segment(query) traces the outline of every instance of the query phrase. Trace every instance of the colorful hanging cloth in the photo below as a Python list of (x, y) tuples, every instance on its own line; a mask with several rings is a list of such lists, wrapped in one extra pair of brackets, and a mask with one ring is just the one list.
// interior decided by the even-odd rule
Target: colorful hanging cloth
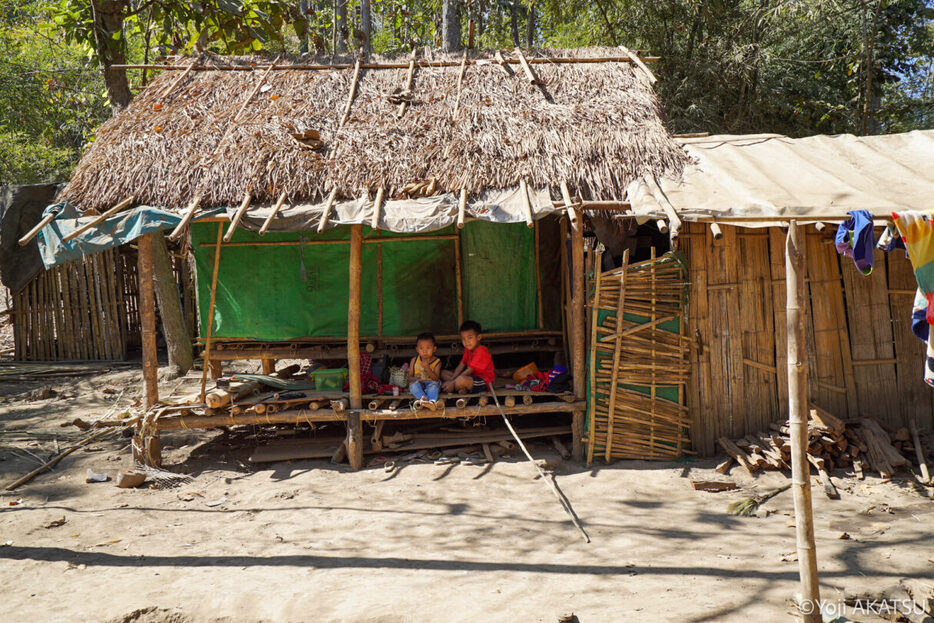
[(871, 213), (866, 210), (849, 211), (848, 213), (851, 217), (839, 225), (835, 239), (835, 247), (839, 254), (852, 258), (858, 270), (865, 275), (870, 274), (873, 269), (875, 240), (873, 230), (873, 218)]
[(927, 309), (926, 316), (928, 323), (934, 324), (934, 305), (930, 305), (934, 297), (934, 230), (932, 230), (931, 216), (925, 213), (908, 211), (908, 212), (893, 213), (895, 224), (907, 247), (910, 260), (912, 264), (919, 289), (927, 301)]
[(934, 340), (930, 339), (931, 335), (930, 326), (931, 326), (926, 317), (930, 307), (928, 299), (919, 289), (916, 294), (913, 305), (911, 327), (914, 334), (926, 344), (924, 359), (924, 380), (929, 386), (934, 386)]

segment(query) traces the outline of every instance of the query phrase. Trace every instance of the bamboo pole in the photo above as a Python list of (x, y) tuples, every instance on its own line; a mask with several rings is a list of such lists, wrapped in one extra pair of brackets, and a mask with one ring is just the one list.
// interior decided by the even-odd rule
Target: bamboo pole
[(262, 236), (266, 234), (272, 222), (279, 212), (286, 198), (286, 192), (282, 192), (275, 205), (272, 211), (262, 226), (258, 234)]
[[(596, 396), (596, 349), (591, 353), (588, 379), (590, 392), (589, 399), (589, 410), (591, 417), (591, 427), (588, 446), (587, 457), (588, 465), (592, 463), (595, 449), (595, 441), (596, 421), (594, 417)], [(600, 307), (599, 303), (601, 295), (601, 283), (602, 273), (601, 269), (602, 251), (598, 248), (595, 253), (594, 272), (594, 294), (592, 310), (591, 331), (591, 345), (595, 345), (598, 314)]]
[(174, 90), (195, 67), (199, 63), (196, 58), (191, 64), (187, 66), (180, 76), (167, 87), (160, 95), (163, 100)]
[(223, 238), (224, 242), (229, 242), (232, 238), (242, 218), (249, 206), (252, 198), (251, 194), (248, 190), (244, 195), (240, 205), (235, 213)]
[(515, 52), (525, 75), (531, 84), (535, 85), (540, 84), (539, 80), (530, 67), (529, 62), (523, 54), (520, 48), (516, 46)]
[[(626, 248), (623, 254), (620, 275), (620, 291), (617, 304), (617, 329), (611, 374), (611, 383), (608, 404), (608, 422), (607, 437), (608, 441), (605, 453), (605, 460), (608, 464), (612, 457), (612, 448), (609, 442), (613, 437), (615, 407), (617, 396), (617, 387), (618, 371), (620, 363), (620, 352), (622, 348), (623, 333), (620, 329), (622, 324), (624, 304), (626, 295), (626, 285), (625, 280), (630, 250)], [(591, 369), (594, 370), (595, 357), (591, 357)], [(596, 328), (596, 318), (593, 326)], [(591, 389), (592, 394), (596, 392)]]
[[(573, 382), (574, 395), (576, 400), (583, 400), (586, 393), (585, 364), (585, 351), (586, 347), (585, 338), (585, 280), (583, 226), (572, 230), (571, 267), (573, 271), (572, 280), (572, 315), (571, 338)], [(580, 460), (584, 457), (582, 442), (584, 427), (584, 411), (575, 411), (572, 423), (573, 439), (573, 449), (572, 453), (575, 460)]]
[(463, 291), (462, 264), (461, 251), (460, 230), (458, 230), (457, 235), (454, 239), (455, 273), (456, 300), (457, 310), (457, 316), (458, 328), (463, 324), (465, 315)]
[[(293, 246), (347, 245), (351, 244), (347, 240), (289, 240), (287, 241), (266, 241), (244, 242), (235, 242), (224, 244), (224, 248), (237, 247)], [(432, 240), (454, 240), (458, 234), (438, 234), (434, 235), (366, 237), (362, 244), (380, 244), (390, 242), (414, 242)], [(198, 247), (214, 247), (216, 243), (199, 243)]]
[(805, 335), (806, 311), (806, 247), (801, 239), (796, 221), (790, 221), (786, 241), (786, 307), (788, 366), (789, 427), (791, 441), (792, 487), (794, 502), (797, 548), (801, 586), (801, 600), (799, 605), (805, 623), (820, 623), (818, 576), (811, 499), (809, 468), (807, 457), (808, 435), (807, 376)]
[(351, 82), (351, 86), (347, 101), (339, 124), (339, 129), (343, 127), (349, 118), (352, 105), (356, 92), (361, 69), (361, 59), (356, 59), (354, 66), (354, 71)]
[(560, 251), (559, 259), (560, 263), (561, 305), (562, 335), (562, 352), (564, 356), (563, 362), (565, 366), (569, 365), (571, 361), (569, 347), (569, 327), (570, 323), (569, 316), (571, 309), (571, 301), (568, 268), (568, 251), (567, 247), (568, 231), (568, 222), (562, 219), (559, 226)]
[(464, 51), (463, 57), (461, 63), (457, 81), (457, 87), (455, 103), (452, 119), (452, 121), (457, 122), (463, 86), (463, 80), (465, 75), (468, 57), (468, 52)]
[(363, 442), (362, 427), (359, 411), (362, 407), (362, 398), (360, 356), (361, 277), (362, 269), (362, 225), (352, 225), (349, 268), (349, 287), (347, 344), (351, 410), (347, 415), (347, 432), (346, 443), (348, 458), (352, 468), (359, 471), (363, 466)]
[[(607, 57), (555, 58), (537, 58), (525, 59), (529, 65), (541, 64), (555, 65), (565, 64), (633, 63), (629, 56), (605, 56)], [(305, 64), (268, 66), (264, 68), (278, 71), (317, 70), (323, 71), (349, 69), (355, 66), (347, 63), (338, 63), (334, 64)], [(112, 68), (121, 69), (185, 70), (189, 65), (127, 64), (114, 64)], [(254, 71), (265, 67), (248, 65), (210, 66), (199, 65), (192, 71)], [(369, 70), (392, 69), (406, 69), (409, 63), (395, 62), (387, 63), (361, 63), (361, 68)], [(449, 61), (422, 59), (415, 62), (415, 67), (458, 67), (461, 61)], [(496, 60), (502, 64), (520, 64), (520, 59), (504, 58)], [(657, 56), (640, 57), (644, 63), (657, 62), (663, 57)], [(467, 61), (469, 65), (485, 64), (489, 62), (485, 59)]]
[(541, 270), (540, 243), (540, 229), (537, 222), (534, 225), (534, 243), (535, 247), (534, 251), (535, 271), (536, 294), (537, 314), (537, 326), (540, 330), (544, 328), (544, 319), (543, 300)]
[[(382, 245), (377, 245), (377, 253), (376, 260), (377, 270), (376, 274), (377, 292), (377, 336), (382, 336), (383, 330), (383, 274)], [(371, 344), (367, 346), (373, 346)]]
[(579, 229), (579, 224), (577, 214), (566, 182), (561, 182), (561, 190), (565, 209), (572, 229)]
[[(406, 92), (410, 92), (413, 84), (415, 65), (416, 67), (416, 52), (414, 49), (412, 52), (411, 58), (408, 64), (408, 68), (405, 85), (403, 91)], [(404, 101), (399, 104), (398, 117), (403, 116), (407, 107), (407, 101)]]
[(152, 234), (146, 234), (138, 239), (139, 292), (141, 327), (143, 380), (145, 393), (144, 408), (148, 409), (158, 401), (157, 360), (155, 298), (153, 286), (153, 246)]
[(210, 354), (213, 323), (214, 309), (216, 297), (217, 283), (221, 250), (223, 225), (218, 222), (217, 242), (215, 248), (210, 297), (209, 304), (205, 348), (203, 359), (201, 385), (201, 394), (200, 399), (203, 404), (206, 399), (206, 381), (207, 373), (210, 363)]
[(94, 218), (93, 220), (81, 226), (63, 238), (63, 242), (69, 242), (91, 228), (96, 226), (111, 216), (117, 213), (130, 205), (133, 201), (133, 197), (131, 196), (124, 199), (103, 213)]
[(61, 210), (53, 210), (46, 215), (30, 230), (22, 237), (19, 239), (18, 244), (21, 246), (26, 246), (43, 228), (54, 220)]
[(526, 224), (531, 229), (534, 225), (534, 223), (531, 202), (528, 187), (526, 182), (524, 179), (520, 181), (520, 193), (522, 196), (524, 213)]
[(377, 192), (376, 197), (373, 203), (370, 227), (374, 231), (379, 229), (379, 222), (382, 204), (385, 191), (384, 187), (380, 186)]
[(329, 195), (323, 212), (320, 219), (317, 229), (317, 233), (323, 233), (329, 219), (330, 212), (336, 199), (337, 190), (336, 186)]
[(466, 188), (462, 188), (460, 192), (456, 225), (458, 229), (463, 229), (465, 222), (465, 217), (467, 198), (467, 192)]

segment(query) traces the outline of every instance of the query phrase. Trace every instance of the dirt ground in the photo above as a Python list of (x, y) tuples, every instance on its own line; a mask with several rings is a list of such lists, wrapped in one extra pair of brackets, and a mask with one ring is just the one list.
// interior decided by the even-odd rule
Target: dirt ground
[[(25, 615), (43, 621), (135, 621), (177, 623), (217, 621), (415, 622), (448, 621), (554, 622), (573, 612), (580, 622), (789, 620), (798, 578), (790, 491), (766, 503), (767, 516), (740, 518), (726, 513), (728, 503), (787, 482), (786, 476), (772, 472), (753, 478), (737, 467), (729, 474), (741, 491), (720, 493), (695, 492), (688, 479), (717, 477), (714, 459), (658, 463), (627, 461), (589, 467), (561, 459), (551, 445), (532, 443), (531, 453), (556, 465), (555, 479), (575, 509), (593, 542), (586, 544), (530, 465), (513, 455), (488, 465), (409, 464), (387, 473), (380, 464), (356, 473), (321, 460), (258, 465), (247, 463), (248, 449), (232, 447), (220, 432), (186, 431), (163, 435), (166, 469), (190, 475), (190, 480), (172, 488), (119, 489), (112, 483), (85, 483), (88, 469), (114, 476), (118, 469), (132, 467), (127, 439), (118, 432), (73, 454), (20, 489), (0, 495), (0, 621), (22, 621)], [(870, 475), (862, 482), (837, 474), (842, 499), (830, 502), (814, 478), (816, 534), (822, 597), (840, 609), (844, 592), (877, 589), (909, 579), (928, 591), (934, 583), (933, 503), (906, 475), (887, 484)], [(139, 374), (132, 368), (55, 381), (56, 396), (31, 401), (28, 394), (43, 383), (0, 384), (0, 480), (5, 485), (88, 433), (59, 425), (80, 416), (88, 421), (132, 411), (139, 396)], [(880, 620), (848, 611), (851, 621)]]

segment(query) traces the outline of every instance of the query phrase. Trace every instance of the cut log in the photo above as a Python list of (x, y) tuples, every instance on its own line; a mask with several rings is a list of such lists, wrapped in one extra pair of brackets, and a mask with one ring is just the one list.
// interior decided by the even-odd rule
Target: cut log
[(718, 442), (725, 452), (734, 459), (751, 474), (759, 470), (758, 466), (753, 463), (751, 463), (749, 457), (731, 441), (725, 437), (720, 437)]
[(727, 459), (716, 466), (715, 471), (720, 474), (727, 475), (731, 466), (732, 466), (735, 461), (732, 457), (728, 457)]
[(825, 431), (830, 431), (834, 436), (844, 434), (845, 428), (845, 424), (838, 418), (828, 412), (813, 404), (809, 404), (810, 414), (809, 424)]
[(717, 492), (735, 490), (739, 488), (734, 482), (716, 481), (709, 481), (691, 480), (690, 483), (694, 490)]
[[(229, 404), (233, 401), (257, 391), (262, 384), (258, 381), (249, 381), (240, 384), (235, 388), (216, 388), (206, 395), (205, 400), (208, 407), (213, 409), (217, 409)], [(300, 366), (297, 363), (284, 368), (273, 375), (279, 378), (287, 378), (299, 370)], [(266, 407), (268, 412), (269, 406)]]

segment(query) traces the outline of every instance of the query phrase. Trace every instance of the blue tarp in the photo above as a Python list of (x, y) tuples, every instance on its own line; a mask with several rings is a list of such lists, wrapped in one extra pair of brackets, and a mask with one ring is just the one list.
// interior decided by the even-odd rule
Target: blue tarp
[[(38, 236), (39, 250), (42, 261), (46, 268), (78, 259), (84, 256), (123, 245), (143, 235), (157, 231), (174, 229), (181, 220), (180, 216), (162, 209), (148, 206), (140, 206), (118, 213), (86, 231), (76, 238), (68, 242), (63, 242), (65, 237), (83, 225), (92, 221), (97, 216), (79, 216), (80, 212), (75, 206), (66, 202), (61, 202), (48, 206), (43, 212), (43, 217), (52, 212), (58, 212), (58, 216), (48, 225), (41, 230)], [(223, 208), (198, 215), (197, 220), (224, 213)]]

